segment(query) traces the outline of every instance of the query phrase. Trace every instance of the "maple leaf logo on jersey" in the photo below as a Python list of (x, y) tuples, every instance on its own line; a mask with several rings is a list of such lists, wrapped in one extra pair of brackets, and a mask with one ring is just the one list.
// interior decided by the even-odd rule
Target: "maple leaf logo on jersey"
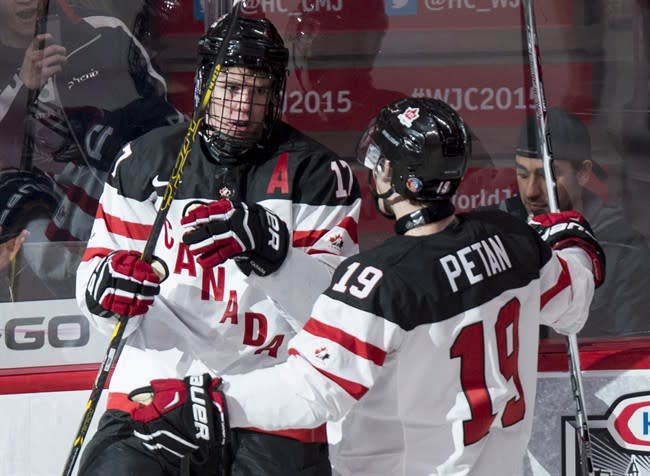
[(320, 360), (325, 361), (325, 360), (330, 358), (330, 356), (327, 350), (327, 347), (322, 347), (314, 350), (314, 356)]
[(219, 195), (224, 198), (228, 198), (232, 196), (233, 195), (233, 191), (227, 187), (222, 187), (219, 191)]
[(338, 250), (341, 250), (343, 246), (343, 237), (340, 235), (342, 234), (339, 234), (329, 237), (329, 241), (330, 245), (337, 247)]

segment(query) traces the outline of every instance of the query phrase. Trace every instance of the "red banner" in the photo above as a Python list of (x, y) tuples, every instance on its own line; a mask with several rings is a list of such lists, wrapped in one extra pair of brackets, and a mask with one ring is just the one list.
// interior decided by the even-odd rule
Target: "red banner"
[[(347, 131), (364, 129), (369, 119), (385, 104), (400, 97), (432, 97), (444, 100), (457, 110), (473, 128), (518, 127), (534, 109), (534, 100), (528, 85), (528, 69), (521, 65), (474, 65), (442, 67), (353, 69), (332, 69), (292, 72), (289, 78), (284, 107), (284, 119), (304, 131)], [(544, 81), (548, 106), (561, 106), (575, 113), (592, 111), (592, 68), (590, 64), (545, 64)], [(190, 115), (193, 73), (177, 73), (172, 76), (172, 90), (177, 91), (172, 97), (176, 105)]]

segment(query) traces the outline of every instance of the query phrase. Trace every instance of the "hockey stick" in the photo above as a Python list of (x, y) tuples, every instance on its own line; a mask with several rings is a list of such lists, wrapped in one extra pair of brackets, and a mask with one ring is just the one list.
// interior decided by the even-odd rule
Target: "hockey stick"
[[(526, 27), (526, 35), (532, 85), (535, 97), (537, 134), (538, 143), (543, 161), (543, 166), (550, 212), (559, 212), (556, 183), (552, 167), (552, 156), (551, 137), (547, 127), (547, 110), (542, 77), (541, 54), (537, 39), (536, 24), (534, 14), (533, 0), (524, 0), (523, 4)], [(582, 476), (590, 476), (594, 475), (591, 444), (582, 380), (577, 339), (575, 333), (567, 336), (569, 367), (573, 395), (576, 408), (576, 420), (579, 443), (578, 448)]]
[[(232, 8), (232, 19), (209, 75), (208, 80), (200, 102), (195, 108), (192, 118), (189, 123), (179, 152), (163, 196), (162, 202), (159, 208), (141, 257), (145, 262), (152, 262), (154, 248), (161, 232), (170, 206), (181, 180), (187, 159), (204, 118), (218, 77), (220, 73), (230, 39), (234, 31), (243, 0), (238, 0)], [(80, 452), (112, 365), (117, 362), (118, 357), (117, 352), (123, 336), (128, 320), (128, 316), (119, 316), (108, 346), (105, 356), (101, 364), (89, 398), (86, 404), (84, 414), (63, 471), (63, 476), (71, 476), (77, 459)]]
[[(33, 118), (25, 122), (23, 136), (20, 166), (20, 170), (31, 170), (33, 162), (33, 141), (34, 131)], [(34, 37), (46, 32), (47, 15), (49, 10), (49, 1), (43, 1), (38, 5), (35, 23)], [(41, 91), (41, 86), (33, 89), (28, 89), (26, 105), (26, 115), (32, 115), (32, 109)], [(44, 47), (42, 44), (38, 47)]]

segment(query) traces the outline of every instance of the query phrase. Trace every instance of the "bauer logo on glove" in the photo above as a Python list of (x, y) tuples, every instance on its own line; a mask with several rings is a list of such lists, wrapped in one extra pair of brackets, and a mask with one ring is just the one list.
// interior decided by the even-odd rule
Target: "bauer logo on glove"
[(184, 380), (174, 379), (165, 379), (153, 380), (150, 386), (134, 390), (128, 395), (132, 401), (141, 402), (143, 393), (149, 403), (132, 410), (131, 415), (134, 425), (134, 435), (141, 440), (143, 447), (152, 452), (160, 460), (161, 466), (174, 468), (178, 466), (181, 457), (189, 455), (193, 469), (202, 474), (205, 468), (213, 468), (213, 474), (219, 474), (216, 468), (225, 463), (229, 432), (225, 398), (220, 389), (221, 378), (212, 378), (209, 374), (188, 376)]

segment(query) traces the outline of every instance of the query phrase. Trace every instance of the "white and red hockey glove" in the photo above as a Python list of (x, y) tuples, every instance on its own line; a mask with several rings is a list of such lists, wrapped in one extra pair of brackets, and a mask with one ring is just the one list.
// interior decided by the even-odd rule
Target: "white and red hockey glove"
[(221, 199), (212, 203), (199, 205), (189, 209), (180, 222), (186, 230), (183, 239), (192, 254), (198, 257), (199, 264), (204, 267), (214, 267), (231, 258), (235, 260), (242, 271), (248, 275), (252, 271), (261, 276), (266, 276), (276, 271), (282, 264), (287, 254), (290, 236), (285, 222), (272, 212), (257, 204), (234, 203), (227, 199)]
[(554, 249), (561, 249), (569, 247), (579, 247), (585, 251), (591, 259), (595, 284), (596, 288), (601, 285), (605, 278), (606, 264), (605, 253), (593, 234), (590, 226), (582, 214), (576, 211), (566, 211), (562, 212), (548, 213), (531, 217), (528, 223), (540, 234), (541, 238)]
[(223, 469), (229, 462), (229, 428), (225, 396), (220, 389), (222, 379), (213, 377), (207, 374), (190, 376), (183, 379), (161, 379), (151, 381), (151, 385), (131, 392), (128, 397), (136, 402), (151, 401), (147, 404), (131, 411), (134, 428), (133, 435), (140, 439), (143, 447), (151, 451), (160, 460), (162, 467), (180, 467), (181, 458), (185, 456), (190, 458), (190, 474), (206, 474), (205, 469), (211, 469), (210, 474), (223, 474), (217, 469)]
[(160, 260), (149, 263), (141, 259), (141, 252), (120, 250), (109, 254), (101, 260), (95, 269), (88, 283), (85, 297), (87, 306), (92, 313), (101, 317), (126, 316), (130, 317), (145, 314), (153, 303), (154, 297), (159, 293), (161, 281), (165, 279), (168, 273), (165, 264)]

